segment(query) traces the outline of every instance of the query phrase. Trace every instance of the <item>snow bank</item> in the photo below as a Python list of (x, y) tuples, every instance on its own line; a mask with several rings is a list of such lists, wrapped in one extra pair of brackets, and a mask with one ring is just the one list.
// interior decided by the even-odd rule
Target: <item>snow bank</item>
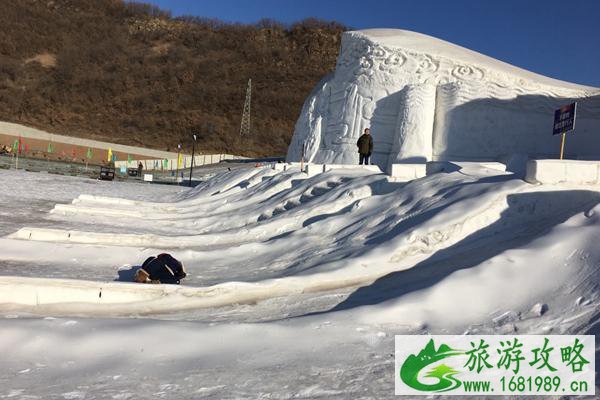
[[(390, 275), (356, 293), (356, 299), (350, 299), (348, 303), (362, 300), (363, 304), (372, 303), (376, 292), (388, 294), (379, 297), (379, 305), (364, 307), (354, 314), (363, 323), (384, 323), (393, 320), (400, 324), (411, 324), (420, 323), (434, 329), (450, 329), (480, 321), (491, 321), (501, 333), (512, 333), (517, 329), (516, 324), (526, 325), (542, 315), (532, 307), (541, 304), (554, 311), (555, 316), (563, 315), (568, 319), (574, 320), (587, 314), (589, 319), (596, 311), (592, 308), (580, 307), (581, 299), (598, 299), (598, 294), (594, 284), (600, 279), (600, 250), (594, 245), (600, 238), (600, 206), (586, 212), (576, 215), (555, 227), (547, 234), (521, 246), (493, 252), (490, 257), (465, 253), (461, 255), (459, 260), (434, 263), (417, 265), (414, 270)], [(556, 321), (541, 321), (538, 333), (547, 333), (553, 330), (557, 333), (563, 333), (572, 327), (568, 323), (561, 324)]]
[(528, 160), (525, 180), (531, 183), (554, 184), (571, 184), (594, 185), (600, 184), (600, 162), (592, 161), (566, 160), (554, 160)]
[(569, 138), (566, 155), (589, 158), (600, 158), (600, 148), (597, 133), (600, 128), (600, 89), (562, 82), (529, 72), (433, 37), (402, 30), (372, 29), (348, 32), (343, 35), (335, 73), (323, 79), (306, 100), (287, 154), (287, 161), (299, 161), (303, 150), (308, 161), (318, 164), (356, 164), (358, 160), (356, 141), (366, 127), (370, 127), (374, 141), (373, 162), (385, 170), (398, 163), (422, 163), (433, 160), (457, 160), (494, 161), (516, 154), (527, 154), (538, 158), (557, 155), (560, 138), (550, 134), (555, 109), (574, 101), (578, 102), (576, 134)]

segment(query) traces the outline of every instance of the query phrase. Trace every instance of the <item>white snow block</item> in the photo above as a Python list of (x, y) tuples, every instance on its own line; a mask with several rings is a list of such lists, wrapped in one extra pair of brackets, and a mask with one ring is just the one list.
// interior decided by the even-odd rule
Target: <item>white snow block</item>
[(324, 172), (324, 168), (323, 164), (306, 164), (305, 168), (305, 172), (310, 176), (316, 175)]
[(331, 171), (331, 170), (352, 169), (361, 169), (371, 171), (377, 173), (381, 173), (382, 171), (380, 167), (376, 165), (366, 165), (346, 164), (325, 164), (324, 167), (324, 172)]
[(572, 182), (588, 184), (595, 184), (599, 183), (599, 176), (598, 169), (599, 171), (600, 162), (588, 161), (579, 161), (575, 162), (570, 162), (566, 164), (566, 178), (567, 182)]
[(292, 169), (296, 169), (300, 170), (301, 166), (305, 169), (306, 167), (306, 163), (294, 162), (290, 162), (285, 164), (285, 171), (291, 170)]
[(502, 163), (498, 162), (481, 162), (483, 163), (479, 163), (482, 167), (490, 169), (498, 170), (499, 171), (506, 172), (506, 165)]
[(383, 172), (381, 168), (377, 165), (359, 165), (358, 167), (362, 169), (377, 173), (381, 173)]
[(557, 160), (531, 160), (527, 163), (525, 180), (530, 183), (537, 183), (554, 184), (565, 181), (566, 171), (565, 164)]
[(395, 178), (399, 180), (407, 180), (407, 181), (423, 177), (427, 174), (426, 168), (426, 164), (422, 163), (416, 164), (411, 164), (402, 163), (398, 164), (391, 164), (388, 168), (387, 173), (390, 177)]
[(279, 163), (273, 163), (272, 165), (272, 169), (278, 171), (284, 171), (285, 169), (285, 165), (287, 164)]
[(565, 183), (578, 184), (600, 184), (600, 161), (562, 160), (529, 160), (527, 166), (525, 180), (530, 183), (553, 184)]

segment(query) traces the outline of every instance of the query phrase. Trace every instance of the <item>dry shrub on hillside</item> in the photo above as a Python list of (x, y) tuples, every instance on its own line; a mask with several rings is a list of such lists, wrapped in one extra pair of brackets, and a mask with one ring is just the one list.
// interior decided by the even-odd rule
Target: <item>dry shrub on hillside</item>
[[(346, 28), (336, 23), (310, 19), (288, 26), (265, 18), (254, 25), (230, 24), (218, 20), (195, 17), (172, 18), (169, 13), (151, 5), (113, 0), (23, 0), (16, 2), (3, 2), (3, 23), (0, 29), (0, 119), (27, 124), (56, 132), (172, 150), (179, 141), (190, 148), (190, 133), (195, 130), (200, 135), (202, 151), (222, 151), (262, 156), (284, 154), (304, 99), (319, 80), (334, 68), (341, 32)], [(252, 137), (241, 141), (238, 134), (246, 84), (249, 77), (253, 80)], [(44, 54), (52, 55), (55, 61), (51, 68), (39, 62), (26, 62)]]

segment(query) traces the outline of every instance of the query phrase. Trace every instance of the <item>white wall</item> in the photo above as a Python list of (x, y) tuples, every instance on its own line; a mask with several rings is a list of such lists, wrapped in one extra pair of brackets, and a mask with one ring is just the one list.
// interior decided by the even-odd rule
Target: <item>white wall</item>
[[(118, 168), (124, 166), (128, 168), (137, 168), (139, 161), (144, 166), (144, 170), (148, 171), (153, 170), (164, 170), (171, 171), (184, 168), (190, 168), (192, 161), (192, 157), (183, 155), (182, 166), (178, 166), (177, 159), (176, 157), (167, 159), (167, 165), (165, 168), (164, 163), (165, 159), (133, 160), (131, 162), (125, 161), (115, 161), (115, 167)], [(208, 165), (218, 163), (224, 160), (241, 159), (248, 159), (245, 157), (228, 154), (202, 154), (194, 157), (194, 166)]]
[(64, 143), (79, 146), (106, 150), (111, 149), (116, 152), (135, 154), (158, 158), (167, 159), (176, 157), (177, 153), (163, 151), (139, 147), (130, 146), (75, 137), (60, 135), (51, 133), (37, 129), (18, 124), (0, 121), (0, 134), (3, 134), (47, 141), (57, 143)]

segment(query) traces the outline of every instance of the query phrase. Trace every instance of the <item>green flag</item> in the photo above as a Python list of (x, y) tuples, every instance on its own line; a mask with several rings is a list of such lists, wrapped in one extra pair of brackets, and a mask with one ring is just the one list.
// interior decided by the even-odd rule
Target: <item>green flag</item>
[(54, 149), (54, 147), (51, 141), (50, 143), (49, 141), (47, 151), (49, 153), (53, 153)]
[(19, 141), (18, 139), (16, 140), (15, 141), (13, 145), (13, 150), (15, 153), (19, 151)]
[(131, 163), (133, 160), (132, 156), (129, 154), (128, 155), (128, 163)]
[(169, 160), (168, 159), (164, 159), (163, 162), (163, 166), (164, 168), (168, 168), (169, 162)]
[(86, 155), (88, 159), (91, 159), (93, 155), (92, 149), (90, 148), (88, 148), (87, 151)]

